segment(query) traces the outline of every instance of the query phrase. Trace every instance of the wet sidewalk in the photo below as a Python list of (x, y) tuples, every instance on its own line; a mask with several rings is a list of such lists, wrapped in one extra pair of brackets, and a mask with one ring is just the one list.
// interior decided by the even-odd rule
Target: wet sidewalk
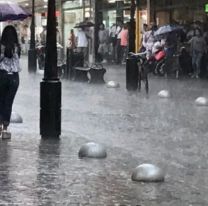
[[(27, 71), (27, 61), (23, 57), (22, 64), (23, 68), (20, 86), (14, 105), (13, 111), (19, 113), (23, 118), (23, 124), (11, 124), (12, 137), (11, 141), (0, 141), (0, 205), (33, 205), (106, 206), (201, 206), (208, 205), (208, 163), (207, 159), (208, 155), (207, 126), (208, 107), (197, 107), (193, 101), (199, 96), (208, 96), (208, 81), (185, 79), (181, 80), (157, 78), (150, 77), (150, 93), (147, 98), (144, 90), (140, 93), (127, 92), (125, 88), (125, 66), (107, 66), (106, 81), (114, 80), (120, 83), (120, 89), (108, 88), (104, 85), (96, 85), (66, 80), (62, 80), (62, 134), (60, 140), (41, 140), (39, 133), (39, 112), (40, 108), (39, 101), (41, 74), (29, 75)], [(151, 163), (156, 164), (165, 169), (167, 175), (164, 183), (139, 183), (131, 181), (131, 174), (133, 169), (141, 163)], [(78, 152), (81, 145), (90, 141), (94, 141), (105, 145), (108, 153), (107, 158), (102, 160), (90, 159), (78, 159)], [(160, 99), (156, 94), (163, 89), (168, 89), (171, 93), (171, 99)]]

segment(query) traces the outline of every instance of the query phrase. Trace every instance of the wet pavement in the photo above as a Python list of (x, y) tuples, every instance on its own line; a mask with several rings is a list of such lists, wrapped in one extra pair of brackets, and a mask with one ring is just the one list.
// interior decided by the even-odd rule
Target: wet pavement
[[(106, 81), (114, 80), (120, 83), (120, 88), (108, 88), (104, 85), (95, 85), (65, 80), (62, 80), (62, 134), (60, 140), (41, 140), (39, 133), (39, 100), (41, 74), (29, 75), (27, 71), (27, 60), (23, 57), (20, 87), (14, 103), (13, 111), (19, 113), (23, 118), (23, 124), (11, 124), (12, 141), (0, 141), (0, 205), (32, 205), (107, 206), (208, 206), (208, 155), (207, 124), (208, 107), (197, 107), (194, 102), (197, 97), (202, 96), (208, 97), (208, 82), (204, 80), (183, 79), (179, 80), (150, 77), (150, 92), (147, 97), (143, 88), (142, 93), (132, 92), (127, 92), (125, 88), (125, 66), (107, 66)], [(165, 183), (140, 183), (131, 181), (131, 176), (133, 169), (143, 163), (149, 163), (156, 164), (166, 171)], [(78, 152), (81, 146), (90, 140), (106, 146), (108, 155), (106, 159), (78, 159)], [(160, 99), (157, 95), (159, 91), (165, 89), (169, 90), (172, 98), (166, 99)]]

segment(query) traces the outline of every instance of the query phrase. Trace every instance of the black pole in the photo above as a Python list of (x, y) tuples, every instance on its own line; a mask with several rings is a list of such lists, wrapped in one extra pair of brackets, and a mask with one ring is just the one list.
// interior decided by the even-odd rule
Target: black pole
[(83, 0), (83, 21), (85, 21), (85, 11), (86, 9), (85, 0)]
[(90, 14), (90, 21), (92, 17), (92, 0), (89, 1)]
[[(137, 90), (138, 88), (138, 71), (136, 59), (132, 57), (128, 57), (126, 61), (126, 89), (129, 90)], [(135, 0), (131, 0), (130, 16), (129, 31), (129, 52), (135, 52), (135, 41), (136, 37), (135, 30), (135, 19), (134, 19), (136, 7)]]
[(48, 0), (48, 8), (47, 27), (46, 50), (46, 59), (45, 64), (44, 77), (40, 85), (41, 86), (40, 93), (40, 133), (43, 138), (58, 138), (61, 133), (61, 83), (58, 77), (57, 58), (56, 35), (56, 18), (55, 13), (56, 9), (55, 0)]
[(116, 23), (117, 25), (119, 21), (120, 22), (123, 23), (124, 19), (123, 10), (124, 5), (124, 1), (118, 0), (120, 1), (116, 1)]
[(135, 26), (135, 17), (134, 19), (136, 7), (135, 0), (131, 0), (130, 16), (129, 31), (129, 52), (135, 52), (135, 38), (136, 40), (135, 31), (136, 27)]
[(28, 52), (28, 71), (31, 72), (36, 72), (37, 66), (36, 57), (35, 40), (35, 4), (34, 0), (32, 0), (32, 14), (31, 25), (30, 29), (31, 31), (30, 44), (30, 48)]

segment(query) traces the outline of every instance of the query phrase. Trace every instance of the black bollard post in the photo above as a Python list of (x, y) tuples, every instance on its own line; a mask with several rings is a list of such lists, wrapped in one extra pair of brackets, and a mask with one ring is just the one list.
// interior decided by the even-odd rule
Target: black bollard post
[(138, 71), (136, 59), (133, 57), (128, 57), (126, 60), (126, 89), (129, 90), (133, 91), (138, 89)]
[(44, 77), (40, 85), (40, 133), (43, 138), (58, 138), (61, 133), (61, 83), (58, 77), (57, 59), (56, 36), (56, 21), (55, 10), (56, 12), (55, 0), (48, 0), (48, 12), (47, 27), (46, 50), (46, 59), (45, 64)]
[(64, 77), (67, 79), (69, 78), (69, 73), (70, 65), (69, 52), (69, 48), (67, 48), (66, 51), (66, 73)]
[(37, 61), (35, 45), (35, 4), (34, 0), (32, 0), (32, 13), (31, 28), (30, 26), (31, 31), (30, 44), (30, 49), (28, 51), (28, 71), (31, 73), (35, 73), (37, 69)]
[(73, 77), (73, 49), (71, 49), (67, 48), (67, 79), (70, 79), (70, 81)]
[[(128, 57), (126, 63), (126, 89), (129, 90), (137, 90), (138, 88), (138, 70), (136, 62), (136, 59), (131, 57)], [(131, 15), (129, 27), (129, 52), (135, 52), (135, 22), (134, 18), (135, 12), (136, 7), (135, 0), (131, 0)]]

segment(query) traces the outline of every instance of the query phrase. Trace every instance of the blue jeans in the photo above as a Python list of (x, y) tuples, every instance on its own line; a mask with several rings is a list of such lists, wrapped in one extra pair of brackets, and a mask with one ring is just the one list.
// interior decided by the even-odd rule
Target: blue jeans
[(18, 73), (8, 74), (6, 71), (0, 70), (0, 123), (4, 125), (4, 126), (8, 126), (10, 122), (11, 115), (13, 102), (19, 85), (19, 75)]
[(194, 74), (199, 75), (200, 71), (202, 56), (203, 58), (203, 54), (202, 52), (194, 51), (192, 53), (192, 65), (194, 70)]

